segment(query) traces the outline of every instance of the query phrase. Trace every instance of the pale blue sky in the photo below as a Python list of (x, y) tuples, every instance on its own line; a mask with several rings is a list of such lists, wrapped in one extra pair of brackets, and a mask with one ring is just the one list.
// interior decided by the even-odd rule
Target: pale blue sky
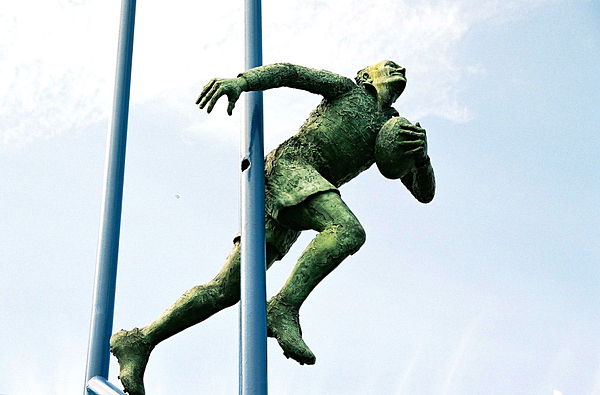
[[(402, 115), (426, 128), (438, 187), (436, 198), (429, 206), (415, 202), (400, 183), (384, 179), (374, 167), (342, 189), (342, 195), (367, 230), (367, 243), (319, 286), (300, 311), (305, 338), (318, 358), (315, 367), (300, 366), (285, 358), (273, 340), (269, 341), (269, 376), (271, 394), (373, 394), (416, 395), (527, 394), (600, 395), (600, 206), (599, 202), (600, 4), (596, 1), (326, 1), (264, 1), (264, 62), (286, 61), (331, 70), (351, 77), (364, 66), (388, 57), (407, 67), (408, 87), (395, 106)], [(2, 321), (0, 325), (0, 394), (17, 395), (82, 393), (100, 206), (105, 142), (112, 83), (119, 2), (24, 0), (0, 5), (0, 87), (5, 92), (0, 101), (0, 242)], [(234, 76), (243, 69), (240, 2), (205, 3), (189, 0), (178, 2), (140, 1), (138, 6), (115, 329), (146, 325), (189, 288), (210, 279), (222, 265), (238, 223), (238, 148), (239, 114), (227, 118), (223, 102), (208, 116), (193, 106), (201, 85), (214, 76)], [(237, 308), (230, 309), (158, 346), (146, 371), (148, 394), (232, 394), (237, 392)], [(271, 149), (294, 132), (320, 98), (301, 91), (279, 90), (265, 93), (267, 149)], [(275, 294), (312, 234), (307, 234), (268, 274), (268, 293)], [(117, 365), (112, 361), (110, 379), (116, 383)]]

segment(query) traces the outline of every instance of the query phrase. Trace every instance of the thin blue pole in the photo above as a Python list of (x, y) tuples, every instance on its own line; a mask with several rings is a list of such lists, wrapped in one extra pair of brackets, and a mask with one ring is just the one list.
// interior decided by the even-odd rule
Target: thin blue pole
[[(240, 347), (240, 395), (267, 395), (266, 290), (266, 261), (264, 207), (264, 155), (263, 132), (263, 109), (262, 92), (248, 92), (246, 96), (245, 122), (242, 140), (242, 166), (241, 189), (242, 200), (241, 271)], [(245, 65), (247, 70), (262, 65), (261, 0), (246, 0), (245, 41)]]
[(106, 380), (106, 378), (100, 376), (96, 376), (92, 378), (87, 382), (87, 388), (90, 393), (96, 395), (125, 395), (121, 390), (111, 383)]
[(90, 379), (96, 376), (107, 378), (109, 369), (109, 340), (112, 330), (118, 254), (123, 188), (127, 128), (131, 74), (136, 0), (122, 0), (120, 27), (111, 125), (107, 138), (102, 209), (96, 267), (93, 306), (90, 329), (84, 394), (88, 394), (87, 384)]

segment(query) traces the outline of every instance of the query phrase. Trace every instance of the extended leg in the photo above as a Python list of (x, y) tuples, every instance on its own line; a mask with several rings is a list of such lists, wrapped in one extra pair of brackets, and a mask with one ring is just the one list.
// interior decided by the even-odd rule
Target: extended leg
[(285, 225), (298, 230), (312, 229), (320, 232), (304, 251), (284, 286), (268, 303), (268, 335), (276, 338), (284, 352), (284, 356), (293, 358), (301, 364), (314, 364), (316, 359), (314, 355), (302, 340), (302, 334), (299, 322), (299, 309), (312, 290), (348, 256), (355, 253), (365, 242), (365, 232), (357, 219), (336, 192), (327, 192), (312, 197), (301, 204), (287, 209), (280, 214), (279, 220)]
[[(166, 311), (149, 325), (140, 329), (136, 328), (130, 331), (121, 330), (112, 336), (110, 341), (112, 353), (117, 357), (120, 367), (120, 373), (119, 377), (126, 391), (131, 395), (144, 395), (143, 376), (150, 353), (157, 344), (171, 336), (206, 319), (224, 308), (232, 306), (239, 300), (240, 288), (240, 244), (236, 242), (222, 269), (213, 280), (203, 285), (196, 286), (188, 291)], [(277, 255), (273, 249), (267, 247), (267, 267), (277, 259)]]

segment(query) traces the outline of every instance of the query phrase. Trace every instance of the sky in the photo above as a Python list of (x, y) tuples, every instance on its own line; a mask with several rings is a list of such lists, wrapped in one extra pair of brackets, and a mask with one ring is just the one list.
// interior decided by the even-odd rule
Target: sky
[[(395, 105), (401, 115), (426, 128), (437, 185), (436, 199), (426, 206), (416, 202), (398, 181), (385, 180), (374, 166), (341, 189), (342, 197), (366, 229), (367, 243), (322, 282), (303, 305), (300, 316), (305, 340), (317, 357), (317, 364), (307, 367), (285, 359), (273, 338), (268, 341), (270, 394), (325, 394), (460, 395), (469, 394), (600, 395), (600, 184), (596, 173), (600, 170), (598, 126), (600, 122), (600, 3), (596, 0), (413, 1), (267, 0), (263, 2), (264, 63), (289, 62), (332, 71), (352, 78), (361, 67), (389, 58), (407, 67), (408, 88)], [(80, 0), (0, 2), (0, 178), (0, 299), (2, 303), (0, 370), (0, 395), (77, 394), (83, 387), (100, 210), (106, 134), (111, 104), (119, 13), (119, 1)], [(130, 113), (114, 330), (146, 325), (188, 289), (211, 279), (227, 255), (239, 223), (239, 140), (241, 104), (229, 118), (221, 101), (209, 116), (193, 105), (203, 85), (213, 77), (233, 77), (243, 70), (243, 2), (144, 1), (137, 6)], [(236, 394), (238, 369), (238, 311), (235, 306), (157, 346), (145, 373), (148, 394)], [(268, 151), (294, 133), (321, 98), (306, 92), (282, 89), (265, 92), (265, 144)], [(303, 234), (288, 256), (269, 270), (267, 292), (275, 295), (314, 233)], [(118, 367), (113, 357), (109, 379), (117, 384)]]

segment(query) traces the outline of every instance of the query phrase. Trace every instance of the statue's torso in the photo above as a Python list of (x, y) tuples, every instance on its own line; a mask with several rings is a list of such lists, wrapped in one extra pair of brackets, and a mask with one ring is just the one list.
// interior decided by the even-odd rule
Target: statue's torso
[(361, 172), (369, 168), (374, 162), (374, 150), (377, 133), (385, 122), (397, 113), (392, 107), (381, 111), (375, 98), (367, 93), (363, 88), (357, 87), (349, 92), (335, 99), (324, 99), (304, 123), (297, 134), (283, 143), (270, 155), (274, 161), (281, 160), (299, 162), (313, 167), (327, 180), (337, 187), (357, 176)]

